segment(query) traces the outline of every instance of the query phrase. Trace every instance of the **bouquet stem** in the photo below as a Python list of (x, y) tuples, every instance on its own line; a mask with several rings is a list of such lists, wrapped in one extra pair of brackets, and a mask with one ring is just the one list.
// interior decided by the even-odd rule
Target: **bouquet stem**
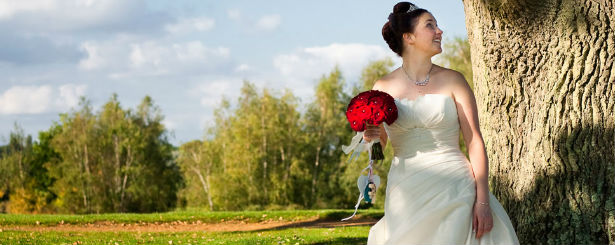
[(381, 144), (379, 143), (381, 142), (377, 142), (372, 145), (372, 152), (370, 161), (371, 160), (384, 160), (384, 156)]

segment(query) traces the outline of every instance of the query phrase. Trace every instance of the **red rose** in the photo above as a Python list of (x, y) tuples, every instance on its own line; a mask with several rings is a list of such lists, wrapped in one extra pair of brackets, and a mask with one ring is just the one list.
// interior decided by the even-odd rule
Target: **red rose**
[(374, 110), (370, 118), (370, 119), (367, 120), (368, 123), (373, 125), (377, 125), (381, 124), (384, 120), (385, 118), (385, 114), (383, 110)]
[(351, 100), (347, 108), (346, 113), (347, 118), (354, 131), (364, 131), (366, 122), (374, 125), (378, 125), (384, 121), (391, 125), (397, 118), (397, 109), (392, 96), (384, 92), (376, 90), (368, 90), (360, 93)]
[(383, 97), (375, 96), (371, 98), (370, 98), (368, 102), (368, 105), (373, 108), (375, 109), (382, 110), (380, 109), (384, 108), (384, 99)]

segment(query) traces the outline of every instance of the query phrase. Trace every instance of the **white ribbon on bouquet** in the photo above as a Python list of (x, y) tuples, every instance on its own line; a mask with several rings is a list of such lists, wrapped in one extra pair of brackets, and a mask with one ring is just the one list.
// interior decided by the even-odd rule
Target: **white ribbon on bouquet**
[[(367, 185), (371, 182), (373, 182), (376, 190), (380, 184), (380, 177), (373, 174), (373, 160), (371, 160), (371, 154), (372, 156), (371, 148), (373, 144), (379, 142), (379, 139), (373, 140), (369, 143), (363, 142), (363, 138), (364, 132), (359, 132), (353, 137), (349, 146), (343, 145), (342, 149), (347, 155), (351, 151), (355, 150), (348, 160), (350, 162), (359, 157), (362, 151), (368, 151), (368, 156), (370, 160), (368, 166), (361, 170), (360, 175), (357, 181), (357, 185), (360, 193), (357, 203), (356, 202), (354, 213), (349, 217), (343, 219), (340, 221), (345, 221), (355, 216), (361, 201), (368, 193), (364, 193)], [(364, 170), (368, 170), (368, 176), (362, 174)]]

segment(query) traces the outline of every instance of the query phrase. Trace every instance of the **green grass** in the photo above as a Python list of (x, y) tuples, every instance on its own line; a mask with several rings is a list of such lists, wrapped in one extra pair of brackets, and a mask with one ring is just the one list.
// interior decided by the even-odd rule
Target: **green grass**
[[(222, 220), (235, 220), (248, 222), (258, 222), (271, 219), (276, 220), (297, 221), (309, 219), (315, 217), (324, 220), (339, 220), (352, 214), (354, 210), (336, 209), (306, 210), (261, 211), (205, 211), (194, 209), (161, 213), (150, 213), (146, 214), (128, 213), (95, 214), (79, 215), (39, 214), (32, 215), (14, 214), (0, 214), (0, 225), (38, 225), (56, 225), (62, 222), (65, 224), (82, 224), (93, 223), (99, 221), (110, 221), (114, 223), (149, 223), (162, 222), (185, 221), (187, 222), (200, 220), (205, 223), (216, 223)], [(377, 219), (383, 216), (383, 210), (377, 210), (370, 209), (358, 211), (356, 217), (361, 218), (367, 217)]]
[(18, 231), (3, 231), (0, 235), (0, 244), (125, 244), (239, 244), (366, 244), (369, 226), (355, 226), (353, 227), (325, 228), (297, 228), (281, 230), (273, 230), (254, 232), (40, 232)]
[[(166, 213), (136, 214), (127, 213), (119, 214), (59, 215), (36, 215), (0, 214), (0, 221), (0, 245), (11, 244), (163, 244), (309, 244), (366, 244), (370, 226), (360, 226), (329, 228), (314, 228), (300, 227), (281, 229), (270, 229), (255, 231), (223, 232), (129, 232), (125, 231), (109, 232), (51, 231), (23, 231), (11, 230), (11, 225), (36, 226), (38, 221), (40, 225), (56, 225), (60, 223), (77, 225), (103, 221), (115, 223), (158, 223), (178, 221), (193, 221), (200, 220), (207, 223), (217, 223), (223, 220), (240, 220), (248, 222), (256, 222), (270, 219), (299, 221), (316, 217), (321, 220), (339, 220), (352, 214), (353, 210), (303, 210), (279, 211), (214, 212), (203, 211), (193, 209)], [(370, 218), (377, 219), (382, 217), (383, 210), (360, 210), (355, 218)]]

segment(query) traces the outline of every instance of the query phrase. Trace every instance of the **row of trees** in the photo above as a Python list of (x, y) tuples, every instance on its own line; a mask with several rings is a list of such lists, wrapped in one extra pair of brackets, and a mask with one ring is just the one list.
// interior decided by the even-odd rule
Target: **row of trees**
[[(307, 106), (303, 114), (298, 111), (298, 99), (288, 90), (278, 95), (272, 90), (265, 88), (259, 91), (254, 85), (246, 81), (243, 85), (236, 109), (231, 109), (227, 100), (215, 112), (216, 127), (209, 130), (209, 140), (196, 140), (182, 145), (179, 150), (178, 161), (187, 179), (188, 188), (183, 189), (188, 206), (198, 206), (205, 204), (212, 210), (278, 209), (283, 207), (314, 208), (350, 207), (356, 191), (351, 191), (355, 184), (343, 182), (343, 177), (352, 173), (356, 179), (357, 171), (350, 173), (342, 158), (341, 146), (352, 137), (352, 131), (347, 125), (344, 112), (350, 96), (340, 70), (335, 68), (332, 72), (322, 77), (316, 87), (314, 101)], [(389, 61), (374, 62), (370, 67), (381, 65), (375, 72), (384, 73), (393, 62)]]
[(115, 94), (98, 113), (94, 113), (89, 102), (83, 99), (78, 110), (60, 115), (60, 120), (47, 130), (39, 133), (38, 141), (34, 142), (30, 136), (25, 137), (23, 131), (17, 127), (10, 135), (9, 144), (0, 148), (0, 194), (3, 200), (2, 211), (21, 213), (27, 212), (38, 213), (56, 212), (69, 213), (90, 213), (134, 211), (149, 212), (160, 210), (167, 210), (175, 206), (176, 194), (183, 184), (180, 170), (174, 162), (173, 147), (166, 138), (166, 132), (161, 122), (163, 116), (149, 97), (145, 97), (136, 110), (125, 110), (121, 106)]
[[(374, 81), (390, 72), (394, 64), (390, 58), (371, 62), (364, 69), (358, 82), (347, 83), (338, 67), (321, 77), (315, 87), (313, 100), (304, 106), (289, 90), (278, 91), (267, 88), (260, 89), (246, 80), (234, 107), (226, 98), (214, 112), (215, 126), (208, 129), (204, 139), (191, 141), (174, 148), (168, 141), (161, 112), (147, 96), (136, 109), (123, 109), (115, 94), (96, 113), (87, 100), (83, 99), (77, 109), (60, 116), (60, 120), (47, 130), (39, 133), (38, 140), (34, 141), (17, 127), (11, 135), (9, 144), (0, 148), (0, 212), (65, 213), (138, 212), (166, 211), (178, 207), (205, 207), (210, 210), (250, 210), (296, 208), (350, 208), (355, 204), (358, 193), (356, 178), (367, 161), (366, 155), (349, 165), (341, 149), (342, 144), (348, 144), (354, 133), (349, 127), (344, 114), (347, 103), (353, 95), (372, 88)], [(449, 43), (439, 60), (441, 64), (458, 69), (470, 66), (467, 40), (456, 39)], [(385, 183), (390, 159), (385, 159), (384, 164), (375, 167)], [(377, 199), (384, 200), (384, 184), (378, 193)], [(388, 158), (393, 154), (388, 146), (385, 151)], [(376, 201), (376, 207), (382, 208), (383, 202)]]

